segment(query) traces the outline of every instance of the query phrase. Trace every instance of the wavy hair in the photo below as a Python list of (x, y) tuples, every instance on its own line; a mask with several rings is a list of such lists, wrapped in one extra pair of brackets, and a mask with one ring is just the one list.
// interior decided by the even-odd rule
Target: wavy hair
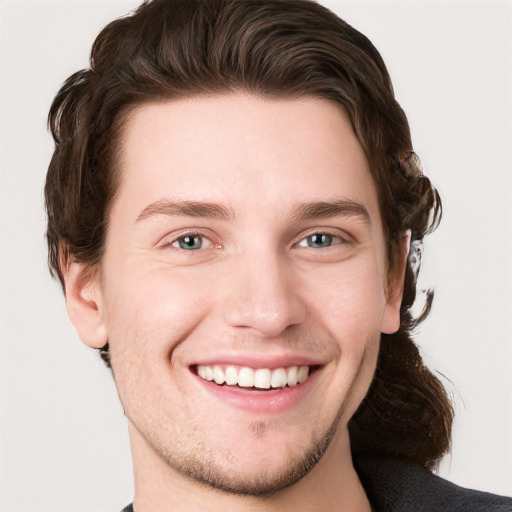
[[(410, 229), (413, 249), (436, 227), (441, 217), (441, 202), (437, 191), (422, 173), (413, 150), (407, 118), (394, 96), (391, 81), (383, 60), (369, 39), (324, 7), (308, 0), (154, 0), (144, 2), (136, 11), (105, 26), (93, 44), (89, 68), (75, 73), (65, 82), (55, 98), (49, 114), (49, 124), (56, 146), (48, 171), (45, 189), (50, 272), (64, 284), (61, 269), (71, 258), (94, 270), (102, 259), (109, 211), (119, 182), (118, 150), (122, 139), (123, 122), (130, 110), (140, 105), (184, 97), (240, 91), (271, 98), (317, 97), (337, 103), (347, 114), (367, 158), (378, 193), (385, 234), (390, 275), (397, 269), (403, 233)], [(449, 447), (453, 411), (442, 384), (424, 365), (411, 335), (416, 325), (428, 315), (432, 298), (431, 291), (420, 317), (414, 317), (411, 308), (415, 301), (419, 260), (418, 251), (412, 250), (407, 266), (399, 332), (382, 336), (377, 369), (368, 394), (349, 424), (353, 451), (403, 456), (432, 468)], [(109, 364), (108, 345), (101, 350), (102, 358)]]

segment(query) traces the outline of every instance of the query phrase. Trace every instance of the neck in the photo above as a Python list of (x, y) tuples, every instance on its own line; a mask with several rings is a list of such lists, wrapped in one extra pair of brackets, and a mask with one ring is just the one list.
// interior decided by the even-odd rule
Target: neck
[(348, 433), (346, 429), (339, 432), (317, 465), (300, 481), (269, 496), (247, 496), (220, 491), (180, 473), (170, 466), (147, 442), (132, 426), (130, 430), (134, 468), (135, 487), (134, 506), (135, 512), (187, 512), (191, 510), (235, 512), (257, 511), (266, 512), (276, 511), (284, 512), (300, 510), (328, 512), (370, 512), (370, 506), (362, 485), (352, 463)]

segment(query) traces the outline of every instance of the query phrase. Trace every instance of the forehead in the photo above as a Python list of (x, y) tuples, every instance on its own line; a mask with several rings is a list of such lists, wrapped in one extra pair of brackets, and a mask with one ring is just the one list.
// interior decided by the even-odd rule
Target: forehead
[(135, 108), (125, 120), (121, 149), (121, 182), (117, 202), (128, 201), (139, 208), (164, 198), (227, 203), (231, 208), (282, 210), (292, 208), (294, 203), (342, 197), (365, 203), (370, 212), (376, 215), (376, 192), (364, 153), (354, 134), (347, 116), (338, 106), (326, 100), (307, 98), (282, 100), (266, 99), (250, 95), (233, 94), (220, 96), (192, 98), (146, 105)]

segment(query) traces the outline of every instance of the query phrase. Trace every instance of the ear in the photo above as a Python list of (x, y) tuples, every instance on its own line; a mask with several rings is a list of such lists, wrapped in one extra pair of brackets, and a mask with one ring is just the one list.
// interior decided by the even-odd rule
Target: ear
[(400, 309), (403, 295), (405, 274), (407, 264), (410, 245), (411, 231), (407, 230), (402, 236), (400, 242), (400, 260), (396, 269), (388, 280), (386, 305), (381, 325), (381, 332), (387, 334), (392, 334), (398, 331), (400, 327)]
[(66, 306), (69, 318), (73, 324), (80, 339), (87, 345), (92, 348), (100, 348), (106, 345), (108, 340), (105, 326), (103, 322), (101, 289), (99, 285), (97, 275), (93, 272), (86, 270), (83, 264), (75, 262), (69, 262), (65, 265), (62, 265), (62, 273), (65, 284)]

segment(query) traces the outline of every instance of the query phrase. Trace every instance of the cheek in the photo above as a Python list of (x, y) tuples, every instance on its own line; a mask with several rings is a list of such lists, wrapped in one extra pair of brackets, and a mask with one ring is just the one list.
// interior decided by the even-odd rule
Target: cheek
[(369, 336), (379, 330), (386, 302), (383, 275), (378, 266), (374, 264), (364, 264), (354, 261), (340, 266), (336, 269), (317, 273), (312, 280), (308, 275), (304, 281), (303, 296), (308, 298), (309, 310), (318, 318), (322, 317), (335, 332), (351, 330), (358, 331), (361, 338), (365, 333)]
[[(168, 356), (176, 346), (191, 333), (206, 315), (208, 294), (204, 286), (184, 278), (179, 272), (171, 272), (167, 269), (152, 269), (142, 273), (132, 269), (122, 274), (131, 276), (130, 280), (122, 279), (120, 275), (107, 286), (107, 330), (113, 357), (117, 351), (135, 354), (138, 359), (156, 359)], [(109, 289), (115, 292), (108, 294)]]
[[(109, 316), (107, 327), (113, 372), (119, 396), (127, 414), (144, 414), (151, 402), (155, 408), (169, 402), (169, 389), (176, 390), (186, 369), (179, 364), (181, 346), (207, 315), (207, 306), (204, 287), (192, 285), (167, 269), (142, 273), (132, 272), (130, 281), (120, 280), (112, 281), (112, 290), (116, 290), (115, 294), (109, 296), (107, 305)], [(180, 393), (173, 393), (173, 405), (180, 409)]]

